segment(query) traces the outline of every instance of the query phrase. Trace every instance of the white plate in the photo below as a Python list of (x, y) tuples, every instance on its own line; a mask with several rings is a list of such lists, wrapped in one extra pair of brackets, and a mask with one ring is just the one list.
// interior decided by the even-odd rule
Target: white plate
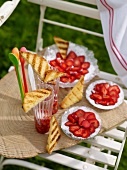
[[(122, 88), (117, 84), (111, 81), (103, 80), (99, 80), (97, 81), (96, 81), (90, 84), (86, 90), (86, 97), (89, 102), (94, 106), (100, 109), (105, 109), (106, 110), (113, 109), (117, 107), (121, 104), (122, 104), (122, 103), (124, 100), (124, 94)], [(101, 83), (109, 83), (111, 85), (117, 85), (119, 87), (120, 91), (118, 101), (119, 102), (115, 103), (115, 105), (104, 106), (100, 104), (96, 104), (95, 101), (90, 98), (90, 94), (91, 95), (94, 88), (96, 84), (100, 84)]]
[[(83, 55), (85, 56), (85, 60), (86, 62), (90, 62), (90, 67), (88, 68), (89, 74), (88, 72), (85, 76), (85, 82), (88, 82), (95, 76), (99, 73), (98, 64), (97, 66), (97, 61), (94, 57), (94, 53), (93, 52), (88, 50), (89, 49), (85, 47), (80, 45), (75, 44), (71, 42), (69, 42), (69, 46), (67, 54), (71, 51), (74, 51), (75, 52), (77, 56), (82, 55)], [(45, 51), (44, 56), (49, 63), (50, 60), (54, 60), (56, 57), (56, 53), (59, 51), (56, 45), (52, 45), (52, 46), (47, 47)], [(68, 87), (72, 87), (76, 84), (78, 80), (76, 80), (72, 83), (66, 83), (60, 82), (60, 87), (64, 88)]]
[[(69, 137), (76, 140), (83, 140), (87, 139), (92, 138), (98, 134), (100, 130), (101, 126), (101, 120), (98, 114), (97, 113), (97, 112), (90, 108), (83, 106), (74, 106), (76, 107), (71, 107), (69, 110), (65, 111), (65, 112), (62, 117), (61, 122), (61, 127), (64, 133)], [(92, 112), (95, 114), (96, 118), (99, 122), (99, 127), (95, 129), (95, 132), (91, 134), (88, 138), (76, 137), (78, 136), (72, 135), (74, 134), (69, 131), (69, 126), (66, 126), (65, 124), (68, 120), (68, 118), (67, 118), (69, 114), (70, 114), (78, 110), (79, 109), (81, 109), (85, 111)]]

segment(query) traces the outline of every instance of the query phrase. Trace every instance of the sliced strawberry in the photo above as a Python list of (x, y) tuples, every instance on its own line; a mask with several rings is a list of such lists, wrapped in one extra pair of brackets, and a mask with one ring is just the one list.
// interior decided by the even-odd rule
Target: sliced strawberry
[(120, 94), (120, 90), (118, 86), (117, 85), (113, 85), (109, 87), (109, 92), (113, 90), (116, 90), (118, 94), (119, 92)]
[(90, 132), (89, 129), (84, 129), (84, 131), (82, 135), (82, 138), (88, 138), (90, 136)]
[(86, 119), (85, 118), (84, 116), (80, 116), (79, 118), (78, 116), (78, 123), (81, 127), (82, 126), (82, 122)]
[(75, 123), (73, 123), (69, 121), (68, 120), (65, 124), (65, 126), (78, 125)]
[(66, 60), (66, 62), (65, 62), (67, 66), (72, 67), (74, 63), (73, 60)]
[(69, 70), (76, 72), (74, 71), (78, 71), (82, 68), (78, 67), (73, 67)]
[(109, 101), (109, 105), (114, 105), (115, 103), (112, 99)]
[(74, 132), (80, 129), (80, 126), (76, 125), (73, 125), (69, 126), (69, 131), (73, 133)]
[(76, 53), (74, 51), (70, 51), (69, 54), (68, 54), (66, 59), (68, 60), (69, 59), (73, 59), (77, 57)]
[(109, 91), (105, 88), (104, 84), (100, 89), (100, 93), (101, 91), (102, 95), (106, 95), (108, 92)]
[(85, 56), (83, 54), (82, 56), (78, 56), (79, 59), (81, 63), (83, 63), (85, 59)]
[(71, 114), (73, 118), (74, 118), (77, 122), (79, 118), (76, 113), (76, 112), (74, 112)]
[(55, 67), (58, 71), (63, 72), (64, 72), (64, 69), (57, 65)]
[(56, 58), (61, 58), (62, 59), (61, 53), (59, 52), (56, 53)]
[(50, 63), (50, 65), (54, 67), (58, 65), (56, 61), (57, 60), (52, 60), (48, 63)]
[(89, 128), (90, 134), (94, 133), (95, 131), (95, 127), (91, 124)]
[(103, 83), (103, 84), (107, 90), (110, 86), (110, 84), (109, 83)]
[(103, 100), (110, 101), (111, 97), (110, 95), (103, 95)]
[(114, 103), (117, 103), (118, 99), (118, 97), (114, 96), (111, 97)]
[(90, 96), (91, 99), (96, 100), (94, 99), (102, 100), (102, 96), (101, 95), (96, 93), (92, 93)]
[(100, 84), (96, 84), (94, 88), (94, 89), (96, 92), (100, 92), (101, 88)]
[(89, 68), (90, 67), (90, 63), (88, 62), (84, 62), (81, 66), (81, 68), (85, 69), (85, 70)]
[(62, 62), (60, 66), (62, 67), (63, 70), (64, 68), (64, 72), (66, 70), (67, 66), (66, 64)]
[(76, 67), (80, 67), (81, 65), (80, 59), (78, 57), (74, 59), (74, 66)]
[(100, 127), (99, 126), (99, 121), (96, 119), (90, 119), (88, 120), (90, 124), (91, 124), (96, 128)]
[(96, 118), (95, 114), (91, 112), (92, 113), (87, 116), (87, 120), (91, 119), (95, 119)]
[(64, 63), (64, 60), (60, 58), (56, 58), (56, 62), (58, 63), (59, 66), (61, 63)]
[(84, 75), (88, 73), (89, 73), (89, 71), (85, 69), (81, 69), (80, 72), (83, 76)]
[(85, 133), (85, 129), (83, 128), (79, 128), (81, 129), (76, 130), (73, 134), (78, 137), (83, 137), (81, 136)]
[(81, 78), (81, 74), (80, 73), (76, 73), (75, 75), (76, 79), (80, 79)]
[(90, 124), (88, 120), (83, 120), (81, 125), (85, 128), (89, 128), (90, 126)]
[(84, 110), (80, 109), (78, 109), (75, 113), (78, 117), (83, 116), (85, 116), (85, 114)]
[(70, 76), (70, 83), (74, 82), (76, 79), (76, 77), (74, 76)]
[(70, 72), (71, 68), (72, 67), (67, 66), (66, 71), (66, 72)]
[(93, 112), (85, 112), (85, 117), (84, 115), (85, 119), (87, 119), (87, 117)]
[(76, 123), (77, 120), (73, 118), (71, 114), (69, 114), (68, 117), (67, 117), (70, 122), (75, 123)]
[(70, 82), (69, 81), (69, 77), (63, 76), (61, 78), (60, 76), (60, 81), (64, 83)]
[(115, 96), (118, 97), (119, 96), (117, 91), (116, 90), (112, 90), (110, 91), (109, 92), (110, 97), (111, 96)]
[(109, 101), (105, 100), (95, 100), (95, 103), (98, 104), (105, 106), (107, 106), (109, 103)]

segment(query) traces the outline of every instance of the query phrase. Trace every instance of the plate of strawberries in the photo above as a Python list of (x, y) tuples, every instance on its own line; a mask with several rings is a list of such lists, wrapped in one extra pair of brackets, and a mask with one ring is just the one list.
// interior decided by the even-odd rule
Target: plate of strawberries
[(82, 75), (84, 75), (84, 80), (85, 82), (89, 82), (99, 71), (97, 63), (97, 61), (94, 57), (94, 53), (93, 52), (88, 50), (86, 47), (69, 42), (69, 46), (67, 51), (67, 55), (65, 59), (63, 59), (56, 45), (53, 45), (47, 48), (44, 55), (46, 59), (52, 67), (53, 67), (57, 68), (60, 72), (64, 72), (66, 74), (60, 78), (60, 87), (64, 87), (62, 88), (68, 87), (72, 87), (75, 85)]
[(74, 106), (76, 107), (72, 107), (63, 114), (61, 122), (61, 127), (64, 133), (69, 137), (76, 140), (82, 140), (92, 138), (99, 133), (101, 126), (101, 120), (99, 116), (93, 109), (83, 106)]
[(96, 81), (90, 84), (86, 90), (86, 97), (89, 102), (94, 106), (98, 108), (107, 110), (109, 109), (113, 109), (119, 106), (124, 100), (124, 94), (122, 88), (117, 84), (111, 81), (103, 80), (100, 80)]

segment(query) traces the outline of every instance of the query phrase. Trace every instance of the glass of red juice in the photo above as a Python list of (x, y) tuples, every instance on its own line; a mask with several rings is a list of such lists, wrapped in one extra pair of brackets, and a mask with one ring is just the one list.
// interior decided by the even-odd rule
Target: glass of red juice
[(53, 114), (57, 113), (58, 109), (58, 100), (59, 86), (60, 78), (56, 78), (56, 79), (50, 82), (48, 82), (46, 83), (42, 81), (39, 77), (38, 75), (37, 79), (38, 85), (39, 83), (42, 87), (44, 84), (46, 84), (50, 85), (53, 89), (54, 93), (54, 100), (52, 114)]
[(35, 127), (37, 131), (38, 132), (42, 134), (44, 134), (48, 132), (50, 127), (50, 121), (52, 114), (53, 110), (54, 98), (54, 93), (53, 89), (50, 85), (46, 84), (40, 85), (40, 84), (35, 86), (39, 89), (45, 88), (43, 89), (48, 89), (52, 91), (51, 95), (45, 99), (45, 100), (41, 102), (36, 106), (35, 105), (34, 112)]

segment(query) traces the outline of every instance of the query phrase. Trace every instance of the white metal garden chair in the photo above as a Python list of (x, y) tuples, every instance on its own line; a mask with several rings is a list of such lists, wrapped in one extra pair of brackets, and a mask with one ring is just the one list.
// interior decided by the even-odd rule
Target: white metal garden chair
[(0, 25), (1, 27), (6, 20), (7, 20), (14, 10), (18, 4), (20, 0), (14, 0), (10, 1), (6, 1), (0, 8)]
[[(96, 136), (94, 139), (88, 140), (89, 145), (90, 143), (90, 148), (84, 147), (85, 146), (76, 145), (62, 150), (66, 152), (74, 155), (78, 155), (83, 158), (87, 158), (86, 159), (85, 161), (78, 160), (70, 156), (67, 156), (61, 153), (53, 152), (51, 155), (47, 154), (39, 154), (39, 156), (46, 159), (56, 163), (61, 164), (74, 169), (80, 169), (85, 170), (83, 169), (92, 170), (100, 170), (107, 169), (110, 167), (114, 167), (114, 170), (117, 170), (120, 160), (124, 146), (126, 138), (126, 132), (127, 122), (124, 122), (124, 123), (117, 127), (105, 133), (101, 136)], [(63, 24), (64, 23), (59, 23), (55, 21), (51, 21), (45, 18), (44, 17), (46, 8), (51, 7), (49, 8), (54, 8), (59, 10), (66, 11), (72, 13), (77, 14), (95, 19), (100, 19), (99, 12), (98, 10), (92, 7), (85, 6), (85, 4), (91, 4), (96, 6), (96, 0), (76, 0), (72, 2), (68, 2), (63, 0), (28, 0), (28, 2), (31, 2), (40, 5), (40, 17), (38, 33), (37, 41), (36, 46), (36, 52), (41, 51), (43, 46), (43, 36), (42, 32), (43, 28), (43, 22), (47, 23), (65, 27), (71, 29), (88, 33), (88, 34), (92, 34), (96, 36), (103, 37), (103, 35), (87, 30)], [(12, 159), (6, 160), (5, 158), (5, 160), (2, 164), (2, 166), (9, 164), (13, 164), (27, 167), (35, 170), (48, 169), (48, 168), (29, 163), (19, 160)], [(111, 80), (121, 85), (122, 83), (119, 77), (108, 73), (102, 72), (98, 75), (102, 78), (106, 79)], [(125, 96), (127, 96), (127, 92), (125, 88), (124, 93), (125, 91)], [(78, 2), (82, 2), (83, 5), (79, 5)], [(107, 153), (103, 152), (103, 150), (107, 150)], [(103, 166), (98, 166), (101, 164)]]

